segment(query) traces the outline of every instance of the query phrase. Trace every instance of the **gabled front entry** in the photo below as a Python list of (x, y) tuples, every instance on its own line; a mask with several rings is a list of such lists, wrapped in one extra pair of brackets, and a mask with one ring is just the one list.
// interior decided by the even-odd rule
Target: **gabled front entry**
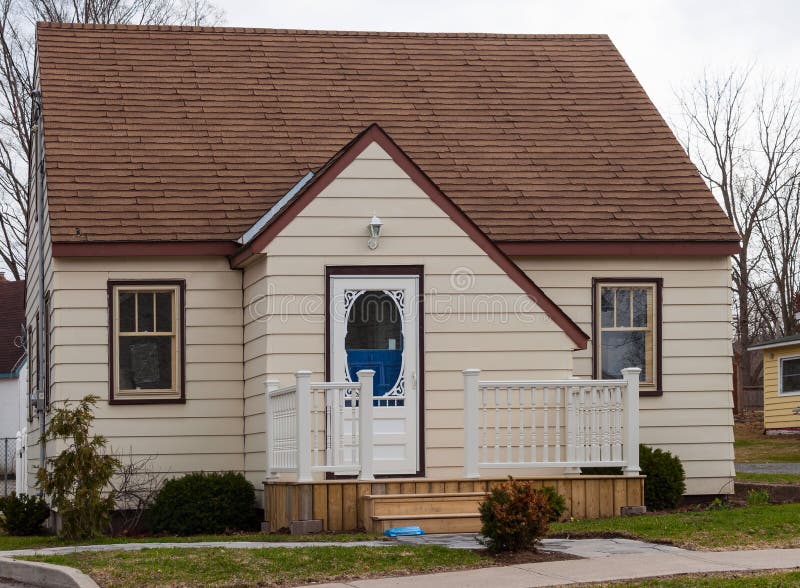
[(358, 370), (371, 369), (375, 371), (373, 391), (374, 453), (374, 473), (380, 476), (413, 475), (419, 472), (419, 438), (420, 364), (419, 325), (420, 275), (397, 275), (381, 272), (381, 268), (363, 268), (348, 274), (346, 268), (329, 269), (329, 320), (328, 324), (329, 378), (334, 381), (356, 381)]

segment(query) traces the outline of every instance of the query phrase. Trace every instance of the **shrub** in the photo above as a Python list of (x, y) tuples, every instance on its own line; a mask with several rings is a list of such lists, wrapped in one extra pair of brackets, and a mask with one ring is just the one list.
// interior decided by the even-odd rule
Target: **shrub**
[(240, 473), (196, 473), (167, 481), (157, 495), (148, 517), (152, 532), (182, 535), (203, 534), (215, 534), (237, 530), (252, 530), (257, 528), (258, 522), (255, 509), (255, 495), (253, 485)]
[(163, 476), (154, 467), (155, 457), (151, 455), (145, 456), (135, 456), (132, 449), (127, 453), (118, 453), (117, 457), (121, 464), (111, 484), (116, 496), (117, 510), (112, 520), (112, 533), (128, 535), (143, 531), (145, 518), (163, 484)]
[(42, 526), (49, 515), (49, 509), (46, 503), (41, 497), (24, 494), (17, 495), (13, 492), (8, 496), (0, 499), (0, 511), (2, 515), (0, 519), (0, 525), (9, 535), (16, 536), (35, 535), (42, 531)]
[(85, 396), (74, 408), (68, 405), (54, 410), (46, 434), (47, 440), (65, 440), (67, 447), (56, 456), (48, 459), (47, 466), (39, 469), (37, 473), (37, 484), (51, 500), (51, 504), (61, 517), (62, 526), (60, 534), (67, 539), (87, 539), (101, 534), (109, 528), (110, 514), (115, 506), (115, 494), (112, 490), (105, 492), (114, 473), (120, 466), (119, 460), (105, 452), (106, 440), (102, 435), (89, 435), (94, 418), (93, 409), (99, 397)]
[(545, 493), (536, 489), (531, 482), (516, 481), (509, 477), (509, 480), (492, 489), (486, 499), (481, 503), (479, 511), (482, 524), (481, 532), (490, 551), (494, 553), (535, 549), (536, 543), (547, 532), (552, 511)]
[(556, 522), (560, 520), (566, 509), (566, 499), (561, 495), (551, 486), (546, 486), (539, 490), (547, 500), (550, 510), (549, 522)]
[(752, 489), (747, 493), (747, 501), (749, 506), (761, 506), (769, 504), (770, 497), (769, 493), (765, 490), (761, 489), (758, 490)]
[(715, 497), (708, 506), (708, 510), (712, 511), (723, 510), (729, 510), (731, 507), (730, 503), (727, 502), (727, 498), (725, 501), (719, 497)]
[(685, 490), (685, 474), (682, 464), (677, 456), (673, 456), (670, 452), (641, 445), (640, 450), (640, 461), (641, 473), (646, 476), (645, 483), (645, 503), (648, 509), (652, 511), (670, 509), (675, 508), (679, 503)]

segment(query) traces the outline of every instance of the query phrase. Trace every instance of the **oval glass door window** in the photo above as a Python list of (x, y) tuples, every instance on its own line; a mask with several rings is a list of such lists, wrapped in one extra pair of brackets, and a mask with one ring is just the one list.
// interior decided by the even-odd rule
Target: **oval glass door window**
[(402, 317), (403, 291), (363, 291), (355, 293), (347, 310), (347, 328), (344, 345), (347, 359), (347, 373), (351, 381), (357, 381), (357, 371), (364, 369), (371, 369), (375, 371), (373, 393), (375, 397), (386, 397), (400, 399), (404, 398), (403, 365), (403, 321)]

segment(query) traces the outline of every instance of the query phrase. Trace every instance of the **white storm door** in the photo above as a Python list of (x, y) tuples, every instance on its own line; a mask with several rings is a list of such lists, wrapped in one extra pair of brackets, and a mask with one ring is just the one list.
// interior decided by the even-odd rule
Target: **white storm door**
[(413, 276), (330, 276), (330, 377), (332, 381), (357, 381), (357, 371), (364, 369), (375, 369), (373, 399), (374, 435), (374, 473), (382, 475), (404, 475), (418, 473), (418, 392), (417, 388), (419, 359), (418, 352), (419, 320), (418, 313), (419, 279)]

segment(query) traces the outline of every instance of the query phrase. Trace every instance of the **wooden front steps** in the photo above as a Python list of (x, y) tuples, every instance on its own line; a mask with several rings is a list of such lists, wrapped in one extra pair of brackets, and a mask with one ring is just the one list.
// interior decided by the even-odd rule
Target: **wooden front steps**
[(476, 513), (433, 514), (429, 515), (413, 515), (392, 517), (388, 516), (373, 517), (372, 526), (367, 532), (380, 533), (392, 528), (416, 525), (423, 529), (426, 534), (459, 533), (478, 533), (481, 528), (480, 514)]
[[(265, 520), (272, 531), (289, 530), (296, 521), (319, 521), (325, 531), (347, 531), (376, 528), (383, 523), (374, 523), (372, 517), (382, 517), (393, 526), (408, 526), (417, 524), (430, 533), (436, 518), (446, 522), (451, 529), (458, 525), (477, 524), (477, 503), (490, 488), (506, 481), (505, 477), (475, 479), (437, 479), (415, 478), (381, 479), (373, 481), (361, 481), (352, 479), (322, 480), (305, 483), (270, 479), (263, 484)], [(618, 476), (514, 476), (520, 480), (529, 480), (538, 487), (553, 486), (566, 500), (566, 515), (579, 519), (601, 518), (619, 515), (623, 506), (639, 506), (643, 504), (643, 478)], [(382, 514), (366, 514), (366, 496), (385, 499), (381, 504)], [(392, 510), (398, 494), (410, 500), (407, 513)], [(455, 498), (431, 500), (432, 505), (425, 505), (425, 496), (451, 495)]]
[(417, 525), (427, 533), (479, 532), (481, 526), (478, 509), (487, 492), (464, 492), (462, 493), (429, 493), (411, 494), (365, 495), (362, 499), (363, 516), (368, 532), (382, 533), (390, 528)]

